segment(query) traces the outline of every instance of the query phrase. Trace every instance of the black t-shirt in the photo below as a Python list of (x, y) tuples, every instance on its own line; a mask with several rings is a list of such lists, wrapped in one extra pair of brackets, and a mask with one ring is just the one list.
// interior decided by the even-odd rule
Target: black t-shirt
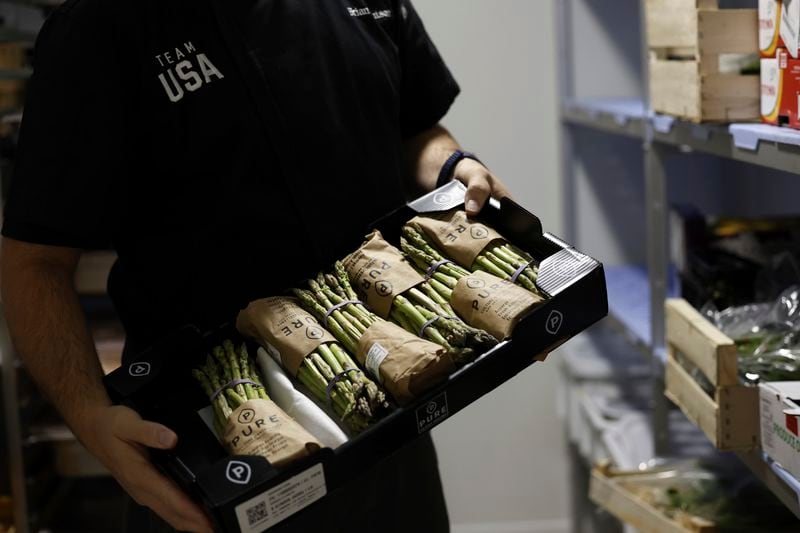
[(22, 241), (80, 248), (114, 247), (120, 256), (108, 286), (131, 339), (140, 346), (186, 321), (207, 329), (229, 319), (251, 299), (280, 292), (356, 246), (369, 222), (402, 203), (402, 141), (438, 123), (459, 91), (408, 0), (226, 0), (69, 0), (52, 14), (40, 32), (2, 234)]

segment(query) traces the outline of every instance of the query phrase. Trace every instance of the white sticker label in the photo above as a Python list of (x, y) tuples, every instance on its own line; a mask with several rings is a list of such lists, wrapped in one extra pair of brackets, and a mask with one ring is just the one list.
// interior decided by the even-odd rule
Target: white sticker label
[(322, 463), (318, 464), (279, 484), (267, 491), (238, 505), (235, 510), (241, 533), (256, 533), (261, 532), (294, 514), (325, 496), (327, 492)]
[(367, 353), (365, 359), (365, 366), (374, 377), (382, 384), (383, 380), (380, 373), (380, 366), (387, 356), (389, 352), (380, 344), (376, 342), (372, 344)]

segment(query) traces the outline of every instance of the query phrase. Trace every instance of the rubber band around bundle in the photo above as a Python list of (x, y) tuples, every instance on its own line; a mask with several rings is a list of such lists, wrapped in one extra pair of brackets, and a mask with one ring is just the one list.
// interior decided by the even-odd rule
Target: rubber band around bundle
[(519, 277), (524, 271), (524, 270), (532, 265), (532, 264), (536, 262), (533, 260), (529, 262), (524, 264), (519, 267), (518, 267), (514, 273), (509, 279), (512, 283), (516, 283), (516, 282)]
[(424, 338), (424, 333), (426, 329), (441, 318), (443, 318), (442, 316), (436, 315), (422, 324), (417, 334), (418, 337), (423, 338)]
[(259, 388), (263, 388), (263, 385), (251, 380), (247, 379), (240, 379), (236, 380), (233, 380), (223, 385), (218, 389), (211, 395), (210, 400), (213, 403), (216, 398), (227, 388), (232, 388), (240, 384), (249, 384), (255, 386)]
[(361, 372), (361, 370), (357, 368), (350, 368), (339, 373), (335, 375), (333, 379), (328, 383), (326, 390), (326, 395), (328, 404), (331, 408), (333, 407), (332, 396), (332, 392), (333, 388), (337, 383), (345, 378), (345, 376), (351, 372)]
[(431, 265), (427, 270), (425, 274), (425, 280), (427, 281), (431, 279), (438, 269), (442, 266), (446, 264), (453, 264), (453, 261), (447, 259), (443, 259), (436, 262)]
[(327, 327), (328, 325), (328, 320), (331, 315), (337, 310), (347, 305), (352, 304), (359, 304), (363, 305), (363, 302), (359, 300), (346, 300), (339, 303), (327, 310), (323, 318), (323, 325)]

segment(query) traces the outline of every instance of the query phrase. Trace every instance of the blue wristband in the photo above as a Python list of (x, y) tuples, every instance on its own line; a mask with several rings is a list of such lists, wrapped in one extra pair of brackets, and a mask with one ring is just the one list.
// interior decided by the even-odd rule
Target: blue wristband
[(436, 189), (444, 185), (452, 179), (456, 165), (463, 159), (471, 159), (483, 164), (474, 154), (466, 152), (457, 149), (445, 162), (441, 168), (436, 183)]

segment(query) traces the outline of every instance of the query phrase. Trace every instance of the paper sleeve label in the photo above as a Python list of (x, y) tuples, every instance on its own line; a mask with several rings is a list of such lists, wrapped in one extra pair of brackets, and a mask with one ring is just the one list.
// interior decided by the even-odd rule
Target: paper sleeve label
[(420, 338), (396, 325), (379, 319), (369, 327), (359, 340), (355, 357), (374, 374), (380, 376), (379, 380), (397, 402), (403, 406), (419, 394), (445, 379), (455, 369), (451, 358), (444, 348), (439, 345)]
[(370, 234), (360, 248), (345, 258), (343, 263), (355, 289), (366, 302), (368, 306), (383, 318), (388, 318), (394, 298), (413, 287), (423, 283), (424, 279), (406, 260), (399, 250), (384, 240), (380, 232), (376, 230)]
[(232, 455), (256, 455), (264, 457), (273, 465), (280, 466), (309, 455), (321, 447), (319, 441), (270, 400), (258, 399), (247, 401), (234, 411), (228, 419), (223, 438), (224, 445)]
[(510, 337), (516, 324), (533, 308), (544, 302), (543, 298), (506, 280), (500, 279), (481, 270), (459, 280), (453, 292), (451, 303), (454, 309), (464, 321), (473, 326), (483, 329), (497, 338), (502, 340)]
[(410, 221), (420, 226), (428, 237), (449, 257), (466, 268), (471, 268), (478, 255), (492, 242), (499, 239), (504, 240), (498, 232), (474, 219), (470, 219), (463, 210), (453, 210), (438, 214), (428, 214), (414, 218)]
[(241, 533), (259, 533), (269, 528), (315, 502), (325, 496), (327, 491), (324, 473), (322, 464), (318, 464), (277, 485), (271, 489), (236, 506), (235, 511)]
[(283, 297), (271, 297), (251, 302), (238, 316), (236, 326), (239, 332), (254, 339), (261, 345), (285, 368), (294, 376), (305, 358), (322, 344), (336, 341), (335, 338), (309, 313), (303, 309), (295, 298)]

